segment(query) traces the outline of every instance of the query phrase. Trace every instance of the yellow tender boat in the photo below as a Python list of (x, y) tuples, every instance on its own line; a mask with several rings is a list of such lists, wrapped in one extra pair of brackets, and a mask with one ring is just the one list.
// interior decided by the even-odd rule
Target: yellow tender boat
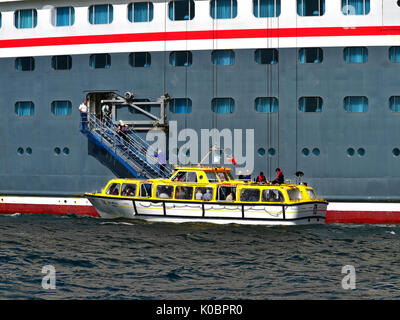
[(202, 166), (204, 167), (176, 167), (174, 172), (169, 179), (150, 179), (146, 180), (130, 179), (111, 179), (100, 193), (86, 193), (85, 195), (98, 212), (101, 217), (106, 219), (117, 218), (142, 219), (152, 221), (181, 222), (208, 222), (222, 224), (230, 223), (245, 224), (284, 224), (288, 225), (297, 224), (325, 223), (328, 202), (322, 199), (318, 199), (313, 189), (305, 185), (286, 184), (278, 185), (258, 183), (250, 181), (235, 180), (231, 173), (231, 168)]

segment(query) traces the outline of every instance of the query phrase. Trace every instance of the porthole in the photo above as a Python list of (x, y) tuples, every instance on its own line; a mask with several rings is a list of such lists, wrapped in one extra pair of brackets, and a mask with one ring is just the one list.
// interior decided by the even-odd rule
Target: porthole
[(24, 151), (25, 150), (21, 147), (20, 146), (17, 150), (17, 152), (19, 155), (23, 155)]
[(303, 147), (302, 152), (304, 156), (308, 156), (310, 152), (308, 148), (304, 148)]
[(358, 155), (360, 156), (364, 156), (365, 154), (365, 149), (363, 148), (359, 148), (357, 151)]
[(26, 153), (30, 155), (32, 154), (32, 149), (29, 147), (26, 148)]
[(69, 148), (65, 147), (63, 150), (64, 155), (69, 155), (70, 151)]
[(276, 152), (274, 148), (270, 148), (269, 150), (268, 148), (268, 152), (269, 156), (273, 156), (277, 153)]
[(398, 0), (397, 3), (397, 4), (400, 8), (400, 0)]
[(260, 148), (258, 149), (258, 153), (260, 156), (264, 156), (265, 154), (265, 149), (264, 148)]
[[(400, 149), (398, 148), (394, 148), (392, 151), (393, 155), (397, 157), (398, 156), (400, 155)], [(400, 0), (399, 1), (400, 3)]]
[(355, 154), (355, 150), (353, 148), (349, 148), (347, 149), (347, 153), (349, 156), (353, 156)]
[(59, 155), (61, 153), (61, 149), (58, 147), (57, 146), (54, 150), (55, 155)]
[(320, 154), (320, 150), (318, 148), (314, 148), (312, 151), (313, 154), (317, 156), (321, 155)]

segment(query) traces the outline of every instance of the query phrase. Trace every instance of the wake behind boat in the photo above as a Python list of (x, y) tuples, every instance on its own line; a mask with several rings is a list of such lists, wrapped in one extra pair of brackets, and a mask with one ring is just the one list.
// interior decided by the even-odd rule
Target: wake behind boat
[(318, 199), (313, 189), (305, 184), (284, 184), (278, 185), (239, 180), (235, 180), (231, 173), (231, 168), (221, 167), (201, 166), (197, 167), (176, 167), (170, 179), (150, 179), (146, 180), (132, 179), (111, 179), (100, 193), (86, 193), (85, 195), (98, 212), (102, 219), (118, 218), (141, 219), (152, 221), (178, 222), (205, 222), (221, 224), (233, 223), (242, 224), (280, 224), (287, 225), (325, 223), (328, 202), (322, 199)]

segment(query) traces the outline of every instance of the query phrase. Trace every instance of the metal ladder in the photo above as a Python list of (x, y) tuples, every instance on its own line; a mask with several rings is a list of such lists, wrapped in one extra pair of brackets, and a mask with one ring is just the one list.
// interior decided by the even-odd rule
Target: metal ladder
[(171, 176), (173, 172), (173, 168), (167, 164), (160, 165), (155, 155), (157, 151), (132, 130), (125, 134), (121, 133), (123, 136), (119, 135), (110, 118), (105, 118), (103, 122), (91, 113), (87, 113), (87, 122), (81, 119), (81, 132), (86, 135), (88, 139), (104, 148), (137, 178), (167, 178)]

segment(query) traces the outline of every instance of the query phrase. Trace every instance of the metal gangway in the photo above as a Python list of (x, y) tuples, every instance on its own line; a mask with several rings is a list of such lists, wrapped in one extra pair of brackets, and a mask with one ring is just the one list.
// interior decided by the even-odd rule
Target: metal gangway
[(117, 127), (110, 118), (106, 117), (102, 120), (98, 119), (94, 114), (88, 112), (87, 117), (87, 123), (81, 123), (81, 132), (87, 136), (89, 140), (99, 145), (105, 149), (137, 178), (169, 178), (173, 172), (173, 168), (167, 164), (160, 164), (157, 155), (158, 151), (153, 148), (137, 134), (131, 129), (125, 133), (117, 131)]

